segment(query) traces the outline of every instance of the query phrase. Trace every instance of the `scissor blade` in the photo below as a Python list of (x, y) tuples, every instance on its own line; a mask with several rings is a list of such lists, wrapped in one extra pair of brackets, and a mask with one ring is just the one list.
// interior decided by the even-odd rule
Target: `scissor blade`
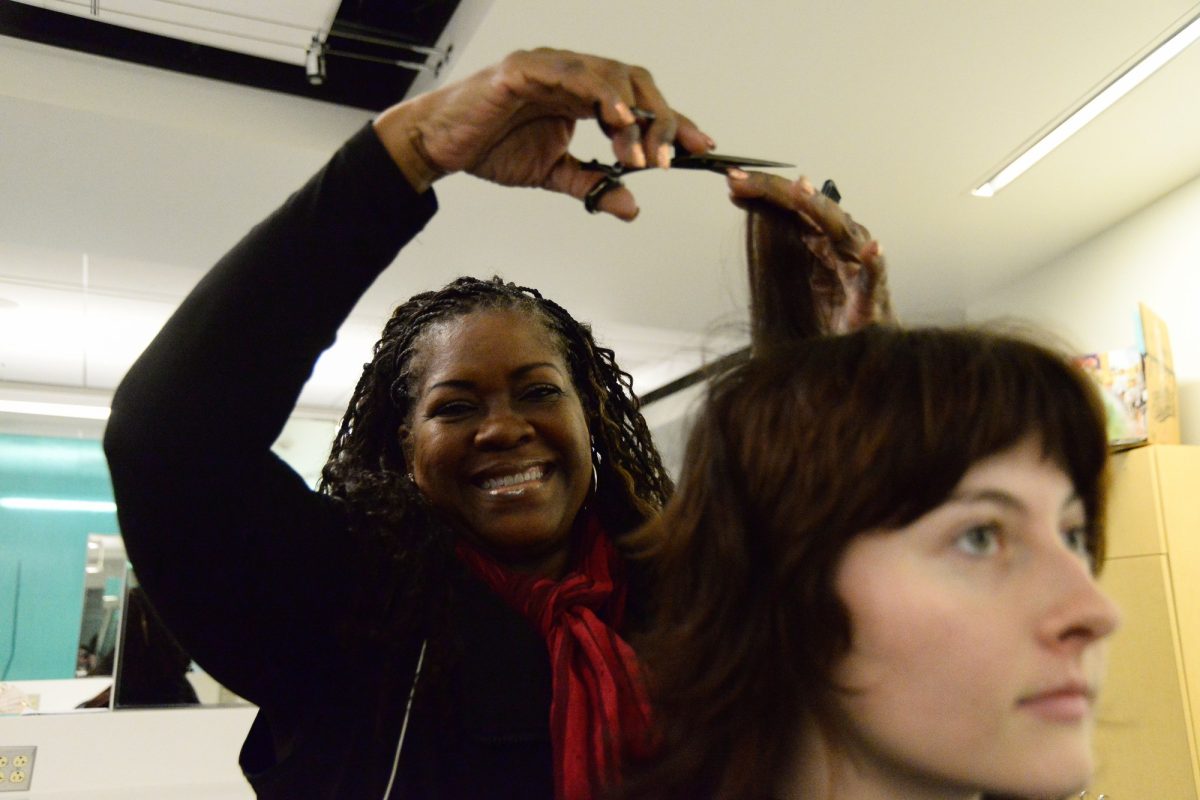
[(676, 156), (672, 161), (672, 166), (682, 168), (705, 169), (722, 172), (731, 167), (786, 168), (795, 167), (793, 164), (769, 160), (712, 153), (698, 155), (689, 154)]

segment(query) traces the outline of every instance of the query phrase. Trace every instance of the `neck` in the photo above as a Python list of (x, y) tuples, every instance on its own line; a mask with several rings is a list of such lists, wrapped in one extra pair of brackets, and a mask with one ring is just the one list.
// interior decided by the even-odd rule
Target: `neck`
[(462, 538), (478, 551), (510, 571), (538, 578), (560, 579), (566, 571), (569, 562), (570, 548), (566, 543), (551, 548), (534, 549), (508, 549), (502, 550), (468, 532), (463, 532)]
[(775, 796), (783, 800), (894, 800), (899, 797), (908, 800), (981, 800), (982, 793), (936, 780), (869, 751), (864, 747), (841, 743), (844, 736), (835, 737), (826, 727), (810, 719), (798, 739), (795, 755), (783, 771)]

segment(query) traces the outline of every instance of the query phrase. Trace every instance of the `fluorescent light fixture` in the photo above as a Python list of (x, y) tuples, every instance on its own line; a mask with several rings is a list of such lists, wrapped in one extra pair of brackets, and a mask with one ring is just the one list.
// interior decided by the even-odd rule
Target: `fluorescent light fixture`
[(1143, 81), (1200, 38), (1200, 16), (1197, 16), (1129, 69), (1102, 89), (1091, 99), (981, 185), (972, 190), (972, 194), (979, 197), (991, 197), (1026, 171)]
[(110, 408), (105, 406), (10, 400), (0, 400), (0, 413), (8, 413), (86, 419), (107, 420), (110, 414)]
[(43, 498), (5, 497), (0, 499), (0, 508), (15, 510), (54, 511), (104, 513), (112, 513), (116, 511), (116, 503), (109, 501), (92, 501)]

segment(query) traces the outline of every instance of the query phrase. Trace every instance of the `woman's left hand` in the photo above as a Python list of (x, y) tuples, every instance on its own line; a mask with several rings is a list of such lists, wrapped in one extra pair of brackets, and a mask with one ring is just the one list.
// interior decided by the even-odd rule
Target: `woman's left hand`
[(814, 310), (824, 334), (848, 333), (874, 323), (897, 323), (891, 307), (882, 248), (866, 228), (852, 219), (837, 202), (817, 191), (805, 176), (792, 181), (776, 175), (733, 169), (727, 177), (732, 201), (741, 207), (748, 201), (763, 200), (795, 214), (801, 230), (801, 238), (812, 254), (817, 266), (810, 278)]

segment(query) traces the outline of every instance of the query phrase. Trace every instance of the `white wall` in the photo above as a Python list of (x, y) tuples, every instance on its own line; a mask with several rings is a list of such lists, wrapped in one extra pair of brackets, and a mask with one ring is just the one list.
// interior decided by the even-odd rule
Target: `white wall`
[(257, 710), (247, 706), (232, 708), (106, 711), (0, 717), (0, 742), (7, 746), (38, 746), (29, 790), (14, 797), (42, 800), (252, 800), (254, 794), (237, 767), (237, 754)]
[(1138, 301), (1144, 302), (1168, 324), (1179, 391), (1182, 439), (1185, 444), (1200, 444), (1200, 178), (1196, 178), (1054, 261), (1019, 278), (986, 299), (967, 306), (967, 320), (973, 323), (1001, 317), (1026, 320), (1064, 338), (1079, 354), (1135, 345), (1134, 320)]

